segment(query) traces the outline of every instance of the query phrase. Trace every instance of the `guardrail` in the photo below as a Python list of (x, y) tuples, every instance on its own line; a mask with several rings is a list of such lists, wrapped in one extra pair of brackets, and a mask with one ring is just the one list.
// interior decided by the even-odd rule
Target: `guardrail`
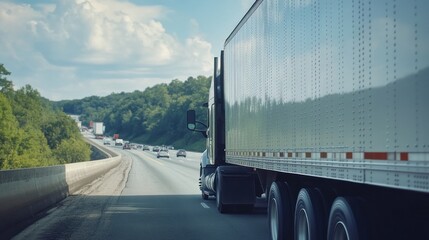
[(121, 157), (108, 149), (89, 142), (94, 146), (107, 153), (112, 157), (107, 159), (69, 164), (47, 167), (10, 170), (4, 170), (0, 171), (0, 234), (22, 221), (33, 217), (43, 210), (61, 201), (69, 195), (74, 193), (82, 187), (90, 183), (106, 172), (115, 167), (120, 163)]

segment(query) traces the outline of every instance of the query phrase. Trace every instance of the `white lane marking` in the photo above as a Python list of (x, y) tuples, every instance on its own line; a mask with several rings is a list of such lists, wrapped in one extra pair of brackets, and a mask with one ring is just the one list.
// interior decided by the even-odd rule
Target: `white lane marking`
[(202, 207), (207, 209), (210, 208), (208, 205), (202, 202), (201, 203)]

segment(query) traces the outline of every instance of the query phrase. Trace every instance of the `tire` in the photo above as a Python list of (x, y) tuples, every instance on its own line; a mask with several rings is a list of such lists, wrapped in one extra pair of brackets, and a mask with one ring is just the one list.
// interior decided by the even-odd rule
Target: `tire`
[(294, 227), (295, 239), (323, 239), (325, 235), (323, 231), (324, 231), (325, 227), (324, 218), (324, 210), (319, 193), (312, 189), (306, 188), (302, 188), (298, 194), (295, 208)]
[(328, 240), (340, 239), (351, 240), (365, 239), (362, 233), (363, 233), (359, 228), (358, 224), (358, 219), (356, 214), (357, 212), (352, 209), (357, 209), (358, 205), (357, 201), (350, 199), (341, 197), (337, 197), (333, 203), (331, 209), (329, 218), (328, 229)]
[(291, 193), (286, 183), (282, 182), (273, 182), (270, 188), (268, 200), (268, 220), (270, 232), (271, 239), (274, 240), (293, 239), (293, 209), (294, 205), (291, 199)]
[(202, 191), (201, 190), (202, 196), (203, 201), (204, 200), (208, 200), (209, 196), (209, 195), (206, 194)]

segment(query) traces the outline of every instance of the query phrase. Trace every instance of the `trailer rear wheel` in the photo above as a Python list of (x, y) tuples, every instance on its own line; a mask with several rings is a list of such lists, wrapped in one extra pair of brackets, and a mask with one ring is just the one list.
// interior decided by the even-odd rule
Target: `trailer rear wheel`
[(319, 195), (314, 189), (304, 188), (300, 190), (298, 195), (295, 209), (294, 228), (295, 235), (295, 239), (323, 239), (323, 230), (325, 225), (323, 221), (324, 209)]
[(351, 199), (341, 197), (337, 197), (333, 203), (331, 209), (329, 218), (328, 231), (328, 240), (356, 240), (364, 237), (362, 235), (358, 227), (357, 223), (356, 212), (353, 211), (353, 208), (355, 208), (357, 203)]
[(291, 200), (291, 196), (290, 191), (286, 183), (282, 182), (273, 182), (270, 188), (268, 203), (268, 217), (270, 230), (271, 240), (292, 239), (293, 235), (293, 204)]

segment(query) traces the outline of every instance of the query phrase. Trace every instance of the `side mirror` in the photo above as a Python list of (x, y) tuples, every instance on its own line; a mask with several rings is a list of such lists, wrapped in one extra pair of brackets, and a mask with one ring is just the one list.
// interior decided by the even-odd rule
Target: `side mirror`
[(196, 117), (195, 110), (188, 110), (187, 113), (187, 128), (190, 130), (195, 130), (196, 128)]
[[(196, 120), (196, 115), (195, 110), (188, 110), (187, 113), (187, 128), (192, 131), (194, 131), (201, 132), (205, 138), (207, 138), (207, 134), (206, 133), (208, 126), (205, 124), (201, 122)], [(196, 123), (197, 125), (197, 123), (203, 126), (205, 128), (203, 129), (197, 129)]]

